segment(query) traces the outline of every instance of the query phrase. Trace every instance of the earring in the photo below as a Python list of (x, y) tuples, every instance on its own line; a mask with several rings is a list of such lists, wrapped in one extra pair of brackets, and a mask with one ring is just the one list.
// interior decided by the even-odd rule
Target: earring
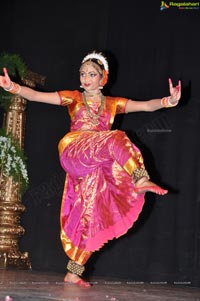
[(83, 88), (82, 84), (81, 86), (80, 84), (80, 88)]
[(99, 86), (99, 89), (103, 89), (103, 86)]

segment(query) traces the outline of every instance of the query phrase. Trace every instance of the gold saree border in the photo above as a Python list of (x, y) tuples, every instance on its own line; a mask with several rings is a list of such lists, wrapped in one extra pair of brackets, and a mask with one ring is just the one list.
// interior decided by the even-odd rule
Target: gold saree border
[(94, 252), (90, 251), (86, 251), (82, 249), (80, 249), (71, 242), (71, 241), (66, 235), (63, 229), (61, 229), (61, 235), (60, 233), (61, 240), (64, 250), (67, 255), (71, 260), (75, 261), (80, 264), (83, 265), (85, 264), (92, 254)]
[(132, 157), (128, 159), (126, 163), (125, 163), (123, 167), (129, 175), (132, 175), (134, 170), (138, 168), (138, 164), (137, 164), (135, 159)]
[(58, 149), (59, 155), (60, 157), (62, 153), (67, 146), (79, 136), (80, 136), (82, 132), (81, 131), (78, 131), (74, 132), (70, 132), (65, 135), (59, 142), (58, 145)]

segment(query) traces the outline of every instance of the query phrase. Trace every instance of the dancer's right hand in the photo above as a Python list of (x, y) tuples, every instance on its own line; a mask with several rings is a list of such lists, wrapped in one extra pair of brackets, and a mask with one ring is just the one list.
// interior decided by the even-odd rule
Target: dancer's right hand
[(2, 87), (4, 89), (9, 89), (11, 85), (11, 80), (9, 76), (6, 68), (4, 66), (3, 70), (4, 74), (3, 76), (0, 76), (0, 87)]

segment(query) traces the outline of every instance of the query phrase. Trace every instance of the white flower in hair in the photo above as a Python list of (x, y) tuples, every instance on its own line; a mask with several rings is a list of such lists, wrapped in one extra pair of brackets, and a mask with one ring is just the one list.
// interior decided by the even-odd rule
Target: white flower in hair
[(108, 72), (109, 70), (108, 63), (105, 57), (100, 53), (92, 52), (94, 53), (88, 53), (90, 54), (86, 55), (82, 61), (82, 63), (86, 62), (86, 61), (91, 59), (95, 59), (99, 61), (104, 65), (104, 69)]

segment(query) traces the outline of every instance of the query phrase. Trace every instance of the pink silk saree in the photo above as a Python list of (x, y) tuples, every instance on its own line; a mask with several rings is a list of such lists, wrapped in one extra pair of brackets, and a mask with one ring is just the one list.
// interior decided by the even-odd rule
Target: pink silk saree
[[(60, 141), (58, 147), (61, 165), (66, 172), (66, 178), (65, 182), (60, 216), (61, 230), (61, 239), (64, 250), (69, 258), (78, 262), (84, 265), (93, 252), (99, 250), (105, 243), (126, 233), (133, 225), (138, 218), (144, 204), (144, 194), (136, 194), (134, 191), (134, 183), (132, 179), (132, 174), (135, 168), (144, 167), (142, 155), (139, 150), (129, 139), (123, 131), (115, 130), (111, 130), (115, 115), (120, 113), (124, 113), (127, 99), (118, 97), (106, 97), (105, 106), (103, 111), (99, 118), (99, 122), (94, 124), (91, 117), (88, 114), (82, 101), (82, 94), (78, 91), (69, 91), (68, 90), (58, 92), (61, 99), (61, 104), (67, 106), (69, 114), (71, 118), (71, 125), (70, 132), (65, 135)], [(98, 104), (89, 104), (94, 112), (98, 112)]]

